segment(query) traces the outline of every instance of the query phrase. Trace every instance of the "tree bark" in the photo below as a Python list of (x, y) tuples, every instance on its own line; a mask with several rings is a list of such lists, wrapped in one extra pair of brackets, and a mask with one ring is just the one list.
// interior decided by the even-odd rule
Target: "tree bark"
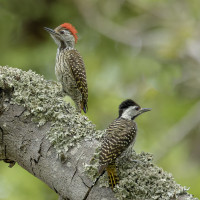
[[(98, 156), (94, 157), (98, 154), (97, 148), (100, 144), (99, 138), (103, 135), (105, 131), (97, 131), (94, 126), (86, 117), (76, 113), (75, 109), (63, 101), (62, 97), (58, 96), (60, 88), (56, 83), (49, 81), (31, 71), (26, 72), (18, 69), (6, 67), (0, 67), (0, 159), (10, 163), (11, 167), (17, 162), (22, 167), (35, 176), (44, 182), (59, 195), (59, 200), (82, 200), (97, 175)], [(135, 196), (135, 199), (141, 199), (141, 192), (137, 194), (134, 188), (127, 190), (123, 183), (128, 180), (123, 173), (130, 173), (127, 168), (121, 168), (130, 162), (125, 155), (122, 157), (123, 165), (119, 159), (119, 171), (121, 171), (122, 183), (113, 192), (110, 188), (98, 186), (107, 184), (107, 176), (105, 174), (99, 182), (92, 189), (87, 199), (90, 200), (99, 200), (132, 199), (127, 196)], [(165, 192), (168, 197), (167, 199), (172, 199), (176, 197), (180, 199), (195, 199), (182, 188), (173, 194), (168, 191), (166, 184)], [(155, 199), (155, 192), (145, 191), (143, 199)], [(143, 154), (136, 156), (139, 162), (147, 163), (152, 161), (144, 161), (148, 156)], [(152, 164), (145, 165), (141, 168), (145, 171), (152, 169), (158, 170), (158, 168)], [(181, 188), (172, 178), (168, 180), (175, 185), (174, 188)], [(147, 198), (147, 193), (153, 198)], [(132, 169), (133, 171), (142, 170), (138, 169)], [(157, 200), (160, 196), (164, 194), (159, 194)], [(149, 183), (154, 185), (154, 182)]]

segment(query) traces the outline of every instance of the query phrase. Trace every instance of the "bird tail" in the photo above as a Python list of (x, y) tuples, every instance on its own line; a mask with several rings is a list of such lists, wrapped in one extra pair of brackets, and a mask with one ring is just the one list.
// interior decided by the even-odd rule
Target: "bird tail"
[(82, 101), (81, 104), (81, 108), (84, 112), (85, 113), (86, 113), (88, 109), (87, 104), (87, 102)]
[(119, 183), (119, 179), (116, 168), (115, 164), (111, 164), (113, 165), (108, 165), (106, 169), (108, 176), (109, 180), (109, 184), (112, 189), (116, 186), (115, 185)]

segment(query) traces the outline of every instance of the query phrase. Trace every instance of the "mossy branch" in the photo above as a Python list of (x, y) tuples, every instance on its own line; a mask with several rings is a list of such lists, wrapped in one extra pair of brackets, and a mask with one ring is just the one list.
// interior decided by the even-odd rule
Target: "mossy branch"
[[(97, 131), (92, 123), (85, 116), (78, 114), (72, 106), (63, 101), (62, 97), (58, 95), (61, 87), (56, 83), (46, 80), (41, 76), (31, 71), (26, 72), (19, 69), (6, 67), (0, 67), (0, 159), (12, 164), (17, 163), (32, 174), (43, 181), (59, 195), (59, 199), (81, 200), (84, 196), (91, 185), (93, 180), (97, 177), (98, 153), (99, 139), (106, 131)], [(118, 199), (171, 199), (175, 198), (182, 199), (194, 199), (185, 188), (176, 183), (171, 175), (159, 168), (152, 163), (152, 155), (144, 153), (136, 155), (133, 151), (125, 154), (118, 159), (118, 164), (120, 179), (120, 184), (115, 188), (114, 192), (109, 188), (99, 186), (107, 186), (107, 179), (106, 175), (101, 177), (98, 184), (92, 189), (87, 200), (94, 200), (107, 199), (111, 200)], [(137, 159), (137, 162), (132, 161)]]

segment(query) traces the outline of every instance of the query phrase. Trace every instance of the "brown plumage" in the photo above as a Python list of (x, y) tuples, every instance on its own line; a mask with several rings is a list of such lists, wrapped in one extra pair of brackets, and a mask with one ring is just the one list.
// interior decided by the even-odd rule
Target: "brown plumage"
[(110, 185), (113, 189), (118, 182), (119, 182), (119, 177), (118, 179), (117, 172), (115, 162), (118, 157), (132, 144), (134, 144), (136, 138), (137, 130), (137, 126), (136, 122), (133, 121), (136, 117), (145, 112), (151, 110), (146, 108), (142, 108), (132, 100), (128, 99), (120, 104), (119, 109), (119, 117), (110, 124), (106, 131), (101, 147), (99, 158), (99, 173), (100, 175), (106, 170), (108, 174), (109, 182)]
[(109, 182), (110, 187), (113, 189), (118, 182), (120, 181), (118, 176), (115, 162), (118, 157), (120, 157), (121, 154), (126, 151), (129, 146), (135, 142), (135, 140), (137, 132), (137, 126), (135, 122), (133, 120), (138, 116), (143, 113), (152, 110), (147, 108), (142, 108), (136, 103), (132, 100), (128, 99), (124, 101), (119, 105), (119, 117), (111, 123), (107, 129), (102, 142), (99, 157), (99, 176), (88, 190), (86, 194), (82, 200), (86, 200), (90, 192), (99, 179), (102, 174), (106, 171), (107, 171)]
[(64, 94), (70, 96), (75, 103), (77, 111), (81, 113), (81, 109), (86, 113), (88, 108), (87, 104), (88, 98), (88, 90), (87, 83), (85, 66), (82, 58), (79, 53), (74, 47), (76, 42), (78, 38), (76, 34), (77, 32), (75, 28), (69, 23), (64, 23), (59, 26), (53, 30), (48, 28), (45, 28), (50, 34), (58, 46), (56, 58), (55, 73), (58, 80), (61, 83)]
[(101, 151), (99, 157), (99, 174), (102, 174), (104, 170), (106, 170), (108, 174), (109, 179), (109, 183), (112, 188), (117, 184), (119, 180), (116, 169), (115, 164), (116, 159), (120, 156), (122, 152), (127, 149), (129, 145), (135, 141), (137, 130), (137, 126), (135, 122), (134, 121), (122, 118), (118, 118), (118, 119), (111, 123), (106, 132), (106, 133), (105, 137), (101, 146)]
[(77, 50), (68, 50), (68, 51), (66, 54), (67, 61), (72, 73), (76, 83), (77, 87), (81, 94), (82, 98), (80, 101), (81, 105), (81, 109), (83, 109), (85, 113), (87, 109), (88, 94), (88, 90), (86, 78), (86, 73), (84, 63), (82, 58)]

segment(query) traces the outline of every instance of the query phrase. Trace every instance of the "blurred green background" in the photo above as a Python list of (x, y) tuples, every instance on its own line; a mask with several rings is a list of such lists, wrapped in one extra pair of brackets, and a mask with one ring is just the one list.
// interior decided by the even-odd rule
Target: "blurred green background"
[[(64, 22), (71, 22), (79, 32), (79, 40), (76, 46), (83, 57), (87, 70), (87, 75), (89, 90), (89, 111), (87, 115), (92, 122), (96, 124), (98, 129), (105, 129), (112, 120), (117, 117), (118, 106), (122, 100), (129, 98), (133, 99), (143, 107), (149, 107), (153, 110), (137, 119), (139, 129), (135, 148), (136, 152), (147, 151), (155, 154), (155, 164), (172, 173), (177, 182), (190, 188), (189, 192), (200, 198), (200, 83), (200, 0), (194, 0), (147, 0), (143, 1), (139, 0), (73, 0), (0, 0), (0, 65), (6, 65), (27, 70), (31, 69), (42, 75), (47, 79), (55, 80), (54, 67), (56, 51), (56, 46), (48, 33), (44, 31), (43, 26), (54, 28)], [(57, 199), (57, 195), (40, 181), (18, 166), (9, 169), (5, 163), (0, 162), (0, 200), (7, 200), (52, 200)]]

